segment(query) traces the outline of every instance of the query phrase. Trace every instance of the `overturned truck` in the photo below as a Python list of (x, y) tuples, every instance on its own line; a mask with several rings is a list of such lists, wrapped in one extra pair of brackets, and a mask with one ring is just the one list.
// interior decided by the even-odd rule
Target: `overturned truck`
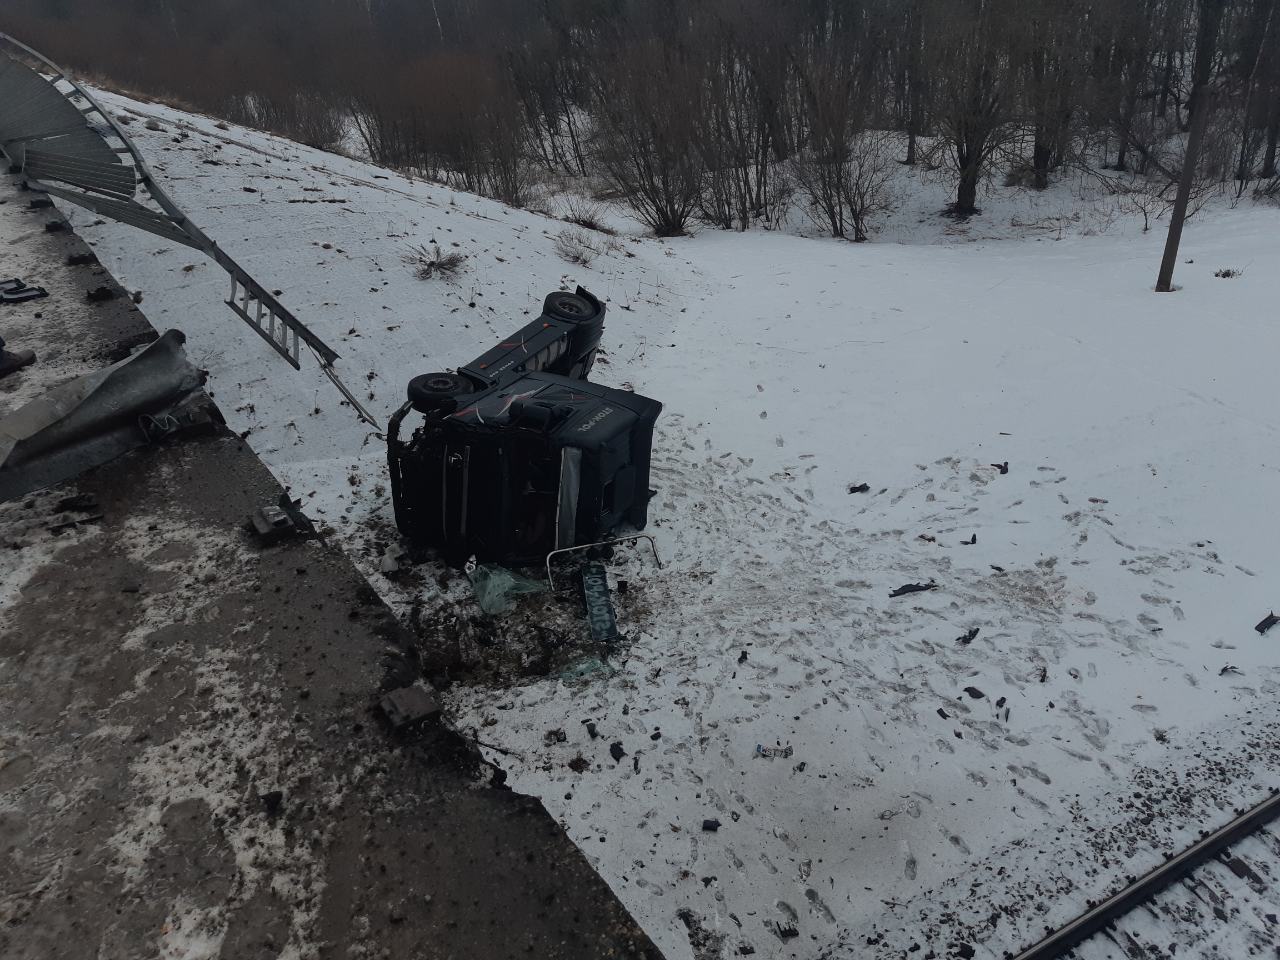
[[(602, 335), (605, 306), (580, 286), (575, 293), (561, 292), (547, 296), (541, 316), (455, 373), (428, 373), (414, 378), (408, 386), (408, 400), (390, 420), (387, 436), (395, 516), (400, 531), (412, 541), (438, 549), (452, 563), (470, 557), (513, 565), (542, 561), (551, 551), (602, 541), (627, 529), (642, 529), (647, 521), (652, 433), (662, 404), (634, 393), (587, 382)], [(399, 438), (403, 424), (412, 412), (422, 419), (405, 439)]]

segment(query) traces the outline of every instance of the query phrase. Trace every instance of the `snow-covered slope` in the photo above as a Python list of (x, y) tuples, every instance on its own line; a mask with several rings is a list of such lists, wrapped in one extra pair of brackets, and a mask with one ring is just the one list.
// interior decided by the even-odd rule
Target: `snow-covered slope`
[[(1251, 629), (1280, 599), (1276, 586), (1280, 475), (1273, 366), (1280, 346), (1280, 217), (1273, 208), (1217, 209), (1188, 227), (1175, 295), (1151, 293), (1162, 238), (1117, 220), (1100, 236), (1032, 230), (1021, 240), (855, 245), (769, 233), (713, 233), (667, 242), (631, 239), (587, 268), (569, 268), (552, 251), (560, 223), (270, 137), (111, 97), (116, 107), (160, 119), (164, 131), (132, 128), (172, 193), (191, 215), (342, 354), (341, 369), (385, 419), (411, 375), (469, 360), (562, 284), (582, 283), (611, 302), (601, 380), (627, 384), (666, 403), (657, 441), (653, 527), (667, 566), (644, 572), (645, 619), (627, 624), (635, 642), (614, 673), (453, 691), (455, 722), (478, 731), (517, 789), (540, 795), (670, 957), (856, 955), (962, 942), (1000, 956), (1205, 824), (1280, 782), (1276, 744), (1260, 734), (1277, 720), (1277, 639)], [(74, 220), (158, 328), (181, 327), (227, 416), (314, 515), (363, 548), (369, 525), (390, 526), (383, 450), (313, 368), (291, 372), (222, 306), (223, 276), (190, 252), (77, 212)], [(399, 259), (408, 244), (435, 241), (470, 256), (458, 283), (418, 282)], [(961, 227), (922, 224), (920, 241), (954, 240), (1010, 233), (1008, 207), (994, 197), (989, 218)], [(374, 576), (400, 610), (419, 599)], [(1063, 193), (1018, 203), (1066, 210)], [(934, 590), (891, 598), (906, 583), (935, 584)]]

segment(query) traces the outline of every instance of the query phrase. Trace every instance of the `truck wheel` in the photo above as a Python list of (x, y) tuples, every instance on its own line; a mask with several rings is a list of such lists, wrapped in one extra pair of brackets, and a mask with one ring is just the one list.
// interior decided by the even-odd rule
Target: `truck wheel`
[(420, 375), (413, 378), (409, 383), (407, 392), (409, 400), (416, 411), (426, 414), (440, 412), (453, 412), (458, 407), (458, 398), (474, 391), (474, 385), (464, 377), (454, 374), (440, 372)]
[(596, 307), (584, 298), (576, 294), (562, 291), (549, 295), (544, 302), (544, 315), (570, 322), (586, 322), (594, 319), (598, 312)]

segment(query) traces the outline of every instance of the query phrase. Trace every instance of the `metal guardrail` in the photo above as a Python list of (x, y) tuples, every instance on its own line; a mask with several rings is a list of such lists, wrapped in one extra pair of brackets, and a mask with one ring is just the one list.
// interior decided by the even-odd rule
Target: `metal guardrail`
[[(300, 369), (300, 355), (303, 345), (313, 352), (323, 372), (366, 423), (382, 429), (333, 369), (339, 355), (318, 337), (189, 219), (156, 181), (148, 165), (118, 122), (88, 91), (53, 62), (11, 36), (0, 32), (0, 150), (28, 187), (94, 211), (100, 215), (205, 253), (229, 274), (232, 292), (225, 303), (295, 369)], [(157, 210), (143, 204), (137, 196), (143, 191)]]

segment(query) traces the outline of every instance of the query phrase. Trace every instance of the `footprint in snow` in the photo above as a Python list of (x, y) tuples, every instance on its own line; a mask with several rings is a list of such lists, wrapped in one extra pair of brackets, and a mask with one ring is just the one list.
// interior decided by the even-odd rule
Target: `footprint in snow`
[(811, 905), (811, 912), (816, 913), (829, 923), (835, 923), (836, 919), (833, 913), (814, 888), (806, 888), (805, 895)]

